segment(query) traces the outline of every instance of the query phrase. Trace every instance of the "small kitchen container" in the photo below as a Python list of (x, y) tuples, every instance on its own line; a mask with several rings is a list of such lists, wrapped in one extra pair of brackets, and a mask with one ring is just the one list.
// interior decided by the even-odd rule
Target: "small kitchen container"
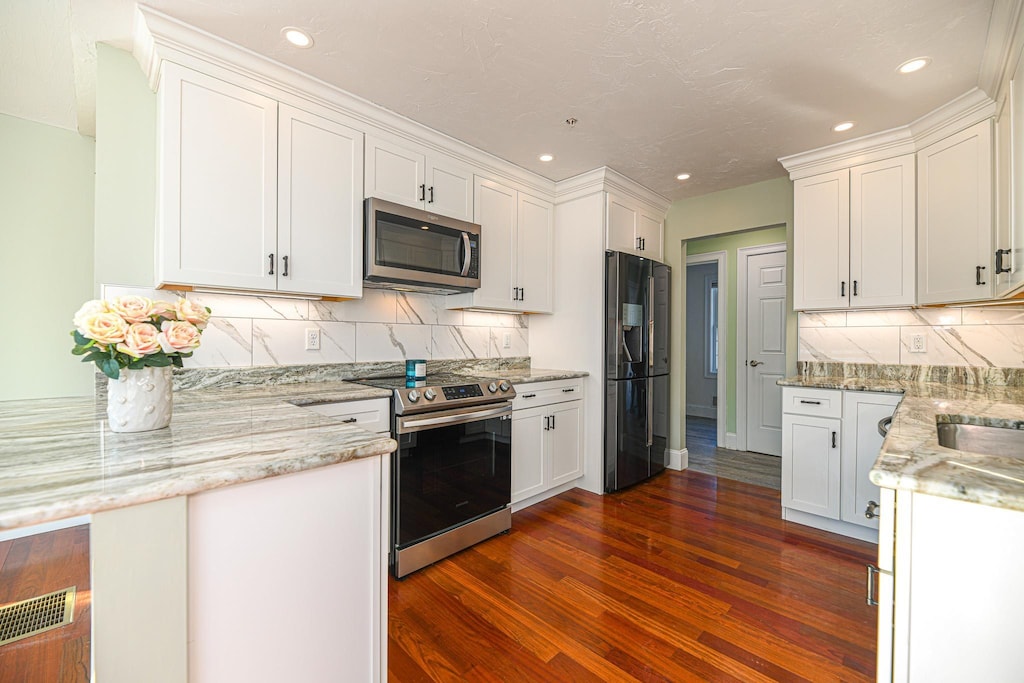
[(422, 381), (426, 379), (426, 360), (410, 359), (406, 361), (406, 379), (414, 381)]

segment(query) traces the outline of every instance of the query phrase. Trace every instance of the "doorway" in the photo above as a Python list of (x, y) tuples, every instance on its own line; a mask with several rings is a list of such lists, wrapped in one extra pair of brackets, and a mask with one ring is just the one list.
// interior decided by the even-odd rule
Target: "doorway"
[(685, 325), (686, 345), (686, 398), (685, 413), (688, 426), (687, 433), (701, 444), (694, 444), (696, 450), (713, 449), (724, 443), (726, 424), (726, 390), (727, 368), (725, 363), (726, 315), (726, 284), (722, 276), (727, 272), (727, 255), (724, 250), (687, 257), (686, 276), (686, 318)]

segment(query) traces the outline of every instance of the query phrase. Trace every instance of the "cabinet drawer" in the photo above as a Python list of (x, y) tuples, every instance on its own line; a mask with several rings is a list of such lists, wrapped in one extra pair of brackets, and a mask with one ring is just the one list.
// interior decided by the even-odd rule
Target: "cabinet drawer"
[(575, 378), (570, 380), (563, 380), (515, 385), (517, 395), (513, 402), (513, 409), (516, 410), (562, 402), (581, 399), (583, 395), (582, 378)]
[(842, 391), (834, 389), (822, 389), (795, 387), (783, 387), (783, 413), (840, 418), (842, 414)]
[(308, 409), (325, 416), (334, 418), (341, 422), (352, 424), (370, 432), (390, 432), (390, 400), (385, 398), (329, 403), (305, 406)]

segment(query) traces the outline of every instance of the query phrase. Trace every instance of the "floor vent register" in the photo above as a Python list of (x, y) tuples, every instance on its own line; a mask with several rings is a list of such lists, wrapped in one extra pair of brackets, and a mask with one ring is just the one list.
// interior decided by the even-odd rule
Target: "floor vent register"
[(0, 646), (4, 645), (53, 629), (72, 623), (76, 591), (76, 587), (73, 586), (62, 590), (18, 602), (0, 606)]

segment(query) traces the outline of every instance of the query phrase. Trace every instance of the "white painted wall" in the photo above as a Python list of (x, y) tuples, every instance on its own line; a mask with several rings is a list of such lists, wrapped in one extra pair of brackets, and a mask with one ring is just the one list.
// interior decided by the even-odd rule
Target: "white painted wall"
[(706, 376), (705, 365), (705, 357), (708, 351), (707, 319), (708, 311), (705, 299), (707, 277), (717, 281), (717, 263), (706, 263), (687, 266), (686, 271), (686, 349), (686, 414), (711, 418), (716, 417), (716, 405), (714, 400), (717, 392), (717, 376)]

